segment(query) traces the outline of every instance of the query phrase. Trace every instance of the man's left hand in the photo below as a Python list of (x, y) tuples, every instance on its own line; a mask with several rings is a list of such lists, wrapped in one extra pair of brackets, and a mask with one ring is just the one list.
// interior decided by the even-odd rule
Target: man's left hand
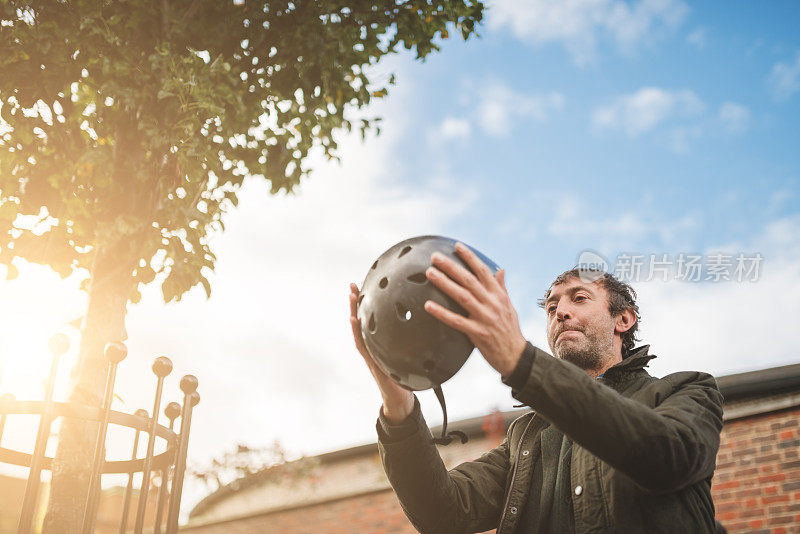
[(426, 269), (426, 276), (434, 285), (454, 300), (469, 314), (467, 318), (430, 300), (425, 302), (425, 310), (443, 323), (464, 333), (479, 350), (489, 364), (504, 377), (508, 377), (514, 370), (527, 342), (521, 331), (517, 314), (509, 298), (504, 279), (505, 270), (501, 270), (493, 275), (489, 267), (463, 243), (456, 243), (456, 251), (472, 272), (451, 259), (439, 253), (432, 254), (433, 266)]

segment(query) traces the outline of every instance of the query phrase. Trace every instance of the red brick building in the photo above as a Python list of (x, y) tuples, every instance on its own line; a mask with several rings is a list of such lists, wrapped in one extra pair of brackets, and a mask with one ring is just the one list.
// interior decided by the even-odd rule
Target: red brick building
[(725, 397), (725, 424), (712, 487), (718, 520), (731, 532), (768, 533), (800, 533), (800, 365), (788, 366), (718, 378), (718, 382)]
[[(731, 533), (800, 533), (800, 364), (722, 377), (717, 380), (725, 397), (724, 427), (713, 487), (718, 519)], [(181, 532), (196, 534), (248, 534), (252, 533), (339, 534), (358, 532), (368, 534), (416, 532), (406, 519), (382, 471), (375, 443), (317, 456), (313, 476), (287, 481), (270, 482), (257, 475), (238, 481), (208, 496), (195, 507)], [(468, 444), (439, 448), (447, 467), (476, 457), (499, 442), (508, 423), (521, 414), (523, 410), (452, 423), (451, 427), (466, 431), (471, 438)]]

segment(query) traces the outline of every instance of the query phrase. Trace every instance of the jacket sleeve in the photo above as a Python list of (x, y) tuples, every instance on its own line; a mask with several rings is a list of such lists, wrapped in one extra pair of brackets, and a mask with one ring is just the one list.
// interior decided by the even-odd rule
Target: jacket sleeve
[(559, 360), (537, 348), (528, 379), (521, 389), (512, 391), (513, 396), (531, 407), (584, 448), (629, 477), (645, 491), (656, 494), (676, 491), (713, 475), (722, 427), (722, 396), (713, 377), (707, 373), (693, 372), (675, 373), (655, 382), (631, 398), (624, 397), (616, 391), (589, 376), (585, 371), (570, 363)]
[(509, 452), (506, 440), (474, 461), (463, 463), (449, 471), (445, 468), (420, 409), (416, 396), (414, 409), (398, 435), (401, 439), (394, 439), (384, 418), (380, 416), (377, 427), (379, 437), (378, 448), (384, 469), (406, 515), (421, 534), (448, 534), (480, 532), (497, 527), (503, 503), (506, 480), (509, 470)]

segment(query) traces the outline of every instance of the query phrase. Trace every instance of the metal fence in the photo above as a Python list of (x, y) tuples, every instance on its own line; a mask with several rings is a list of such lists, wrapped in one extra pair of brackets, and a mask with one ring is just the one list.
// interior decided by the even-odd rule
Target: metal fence
[[(133, 519), (133, 533), (140, 534), (147, 527), (147, 532), (173, 534), (177, 532), (179, 508), (181, 498), (192, 413), (200, 398), (197, 392), (198, 381), (194, 375), (184, 375), (180, 382), (180, 388), (183, 394), (183, 405), (171, 401), (166, 407), (163, 414), (169, 422), (167, 426), (159, 424), (164, 378), (172, 372), (172, 362), (166, 357), (155, 358), (152, 368), (157, 383), (151, 418), (145, 410), (138, 410), (132, 415), (111, 409), (118, 364), (127, 356), (127, 349), (123, 343), (108, 343), (105, 348), (108, 367), (104, 396), (101, 407), (53, 401), (53, 393), (60, 357), (70, 348), (66, 336), (58, 335), (51, 340), (50, 347), (53, 354), (49, 378), (45, 385), (45, 398), (41, 401), (16, 400), (10, 395), (0, 396), (0, 462), (29, 468), (27, 482), (18, 525), (18, 534), (34, 533), (34, 524), (41, 487), (42, 470), (51, 470), (53, 459), (46, 456), (45, 451), (53, 421), (59, 417), (71, 418), (98, 423), (89, 488), (83, 512), (82, 533), (89, 534), (95, 531), (103, 474), (127, 474), (127, 484), (120, 513), (118, 533), (123, 534), (130, 531), (131, 502), (134, 491), (134, 475), (141, 473), (136, 510)], [(2, 447), (2, 438), (8, 417), (16, 415), (32, 415), (39, 416), (37, 433), (33, 452), (29, 453)], [(105, 459), (106, 438), (110, 424), (134, 429), (131, 458), (126, 460), (109, 461)], [(161, 482), (155, 497), (155, 516), (145, 526), (151, 475), (158, 473)], [(157, 439), (165, 439), (166, 449), (159, 454), (155, 453)], [(139, 444), (142, 439), (147, 439), (146, 453), (139, 458)], [(175, 430), (175, 422), (180, 417), (180, 428)]]

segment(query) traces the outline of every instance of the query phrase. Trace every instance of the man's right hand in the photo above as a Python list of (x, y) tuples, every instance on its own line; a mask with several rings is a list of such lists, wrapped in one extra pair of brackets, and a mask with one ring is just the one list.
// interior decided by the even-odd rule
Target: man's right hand
[(378, 386), (383, 400), (383, 414), (390, 424), (399, 424), (408, 417), (414, 406), (414, 398), (412, 392), (402, 387), (393, 380), (379, 367), (370, 354), (363, 339), (360, 325), (357, 315), (357, 301), (359, 294), (359, 289), (356, 284), (350, 283), (350, 321), (356, 347), (366, 363)]

